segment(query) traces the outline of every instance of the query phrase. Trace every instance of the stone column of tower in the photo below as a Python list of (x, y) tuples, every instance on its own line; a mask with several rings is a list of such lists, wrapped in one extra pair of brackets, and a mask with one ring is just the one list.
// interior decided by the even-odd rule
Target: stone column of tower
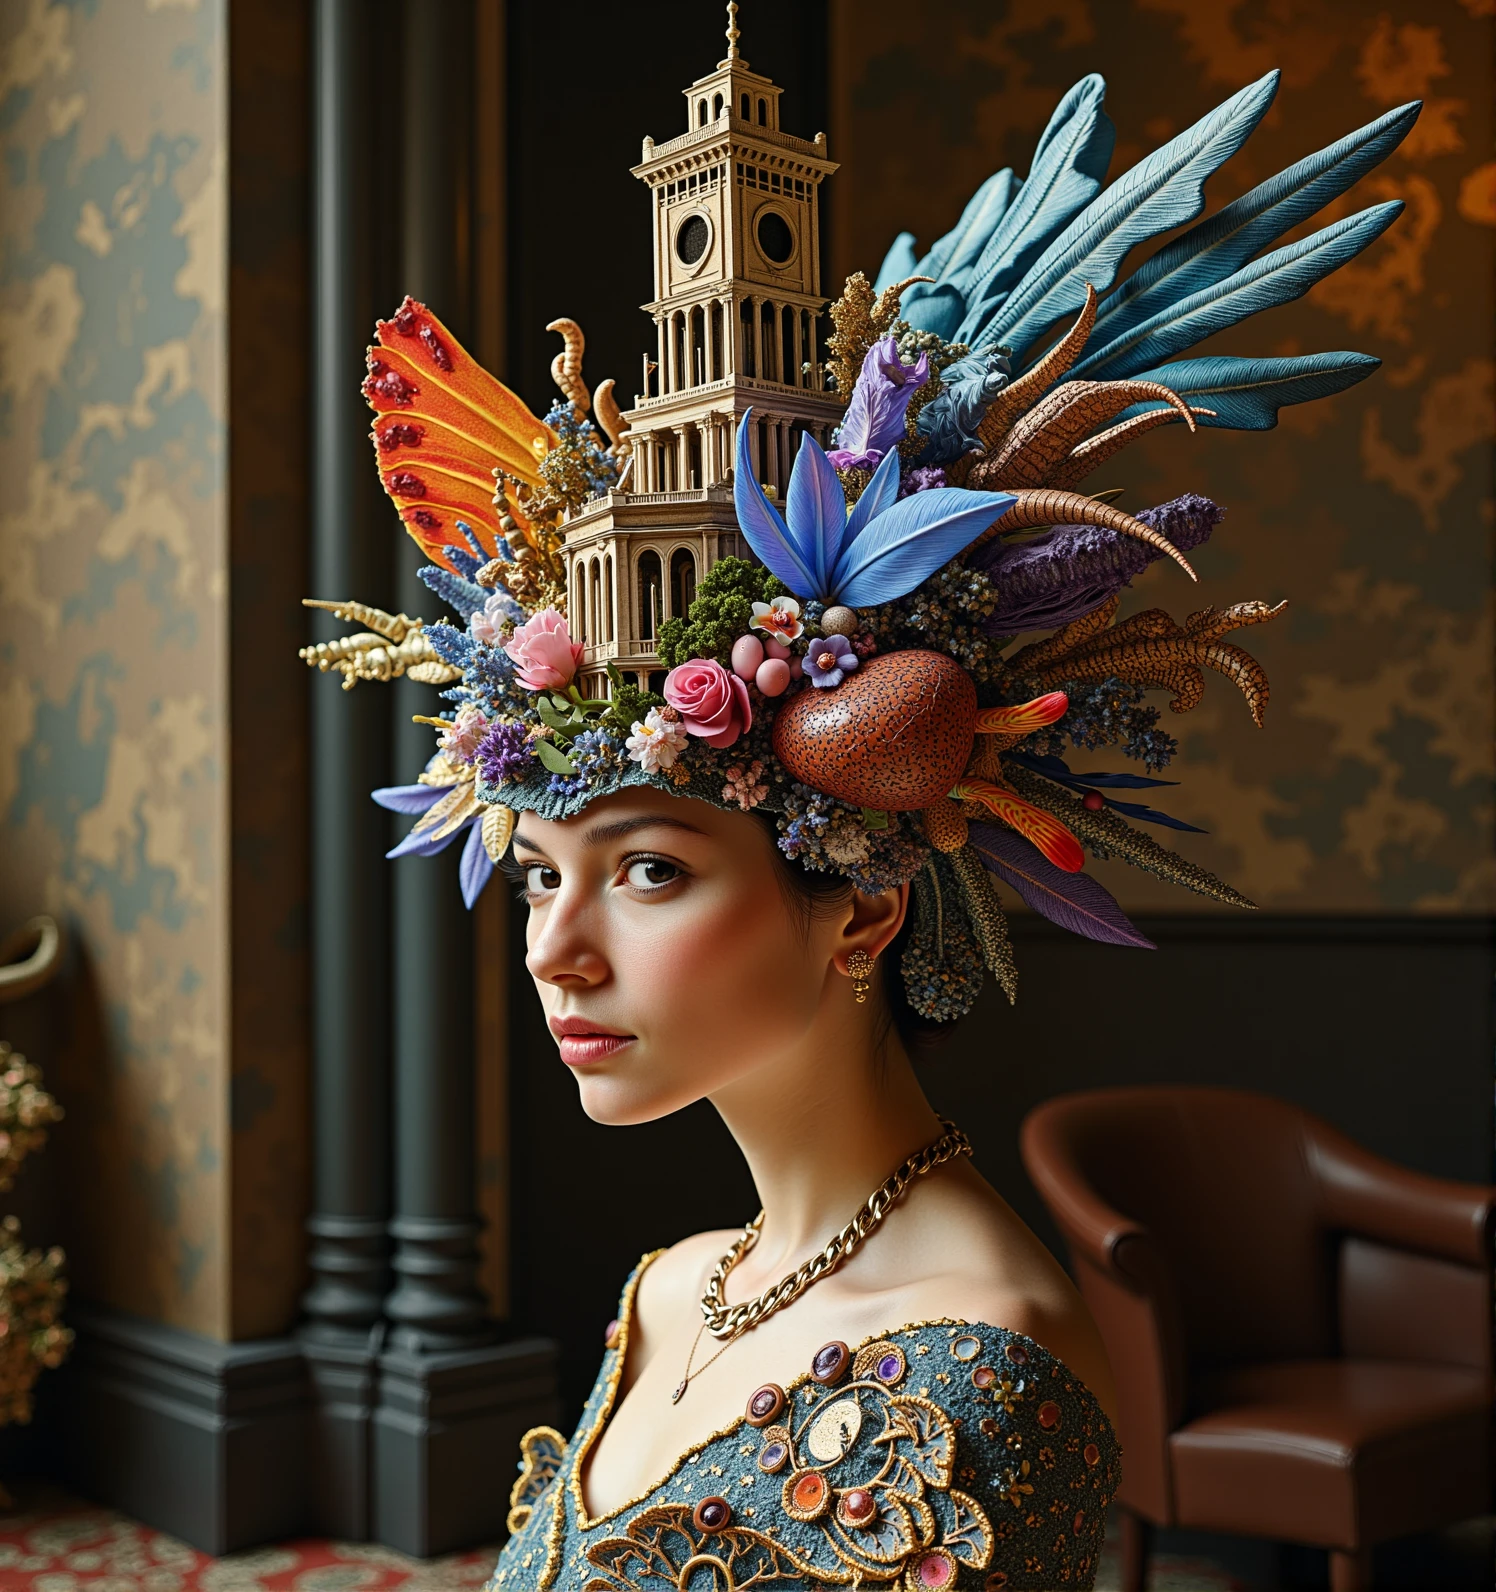
[(742, 417), (752, 409), (754, 468), (782, 494), (801, 434), (808, 432), (824, 447), (842, 412), (842, 400), (824, 387), (819, 323), (827, 301), (821, 295), (818, 220), (819, 184), (835, 170), (822, 132), (810, 141), (781, 130), (779, 88), (740, 57), (734, 5), (729, 6), (728, 55), (686, 90), (687, 130), (662, 145), (647, 137), (635, 173), (647, 186), (653, 214), (654, 298), (642, 307), (654, 320), (658, 370), (627, 416), (635, 461), (627, 492), (612, 492), (587, 504), (567, 521), (565, 541), (569, 591), (586, 593), (594, 570), (610, 570), (616, 601), (602, 623), (581, 598), (570, 611), (586, 645), (581, 681), (588, 695), (606, 694), (608, 663), (644, 686), (663, 678), (652, 626), (667, 614), (681, 553), (691, 559), (693, 588), (720, 557), (745, 554), (732, 505), (731, 475)]

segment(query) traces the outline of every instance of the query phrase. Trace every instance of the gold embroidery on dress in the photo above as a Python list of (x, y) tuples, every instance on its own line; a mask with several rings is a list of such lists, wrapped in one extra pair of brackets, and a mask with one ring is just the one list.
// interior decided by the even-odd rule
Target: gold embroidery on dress
[(506, 1525), (510, 1536), (517, 1535), (529, 1523), (535, 1506), (564, 1463), (567, 1444), (561, 1433), (546, 1424), (527, 1431), (521, 1439), (520, 1474), (511, 1491)]
[[(585, 1592), (641, 1592), (645, 1588), (676, 1588), (691, 1585), (697, 1572), (710, 1571), (710, 1585), (734, 1590), (809, 1575), (822, 1582), (828, 1578), (793, 1550), (752, 1528), (730, 1525), (714, 1531), (696, 1526), (688, 1505), (661, 1505), (643, 1511), (628, 1523), (623, 1534), (590, 1544), (586, 1557), (603, 1575), (586, 1582)], [(840, 1585), (852, 1577), (838, 1575), (832, 1578)]]

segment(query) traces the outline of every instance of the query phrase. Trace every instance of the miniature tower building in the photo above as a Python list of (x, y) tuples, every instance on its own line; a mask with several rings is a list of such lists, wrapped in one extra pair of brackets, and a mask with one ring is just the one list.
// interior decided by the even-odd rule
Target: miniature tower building
[(661, 620), (686, 613), (698, 580), (720, 557), (744, 554), (732, 501), (732, 472), (742, 416), (751, 408), (749, 444), (757, 477), (782, 500), (801, 433), (808, 432), (826, 447), (844, 402), (824, 386), (818, 323), (823, 310), (817, 225), (819, 185), (837, 166), (827, 159), (824, 133), (809, 142), (779, 130), (779, 88), (739, 58), (736, 4), (729, 4), (728, 56), (685, 91), (689, 131), (659, 146), (646, 136), (635, 174), (648, 185), (654, 214), (655, 299), (643, 306), (657, 327), (657, 357), (634, 408), (626, 413), (628, 457), (624, 486), (586, 504), (566, 522), (565, 542), (570, 616), (586, 647), (581, 673), (587, 695), (606, 695), (608, 662), (643, 685), (660, 683), (654, 638)]

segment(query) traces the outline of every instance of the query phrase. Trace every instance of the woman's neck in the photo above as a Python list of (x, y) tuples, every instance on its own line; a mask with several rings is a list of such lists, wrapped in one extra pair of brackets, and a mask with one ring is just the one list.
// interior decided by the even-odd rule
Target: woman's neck
[(857, 1023), (857, 1038), (767, 1065), (713, 1095), (713, 1102), (746, 1158), (765, 1213), (761, 1238), (728, 1293), (747, 1297), (761, 1290), (760, 1276), (774, 1280), (820, 1249), (903, 1160), (941, 1134), (941, 1122), (925, 1097), (902, 1045), (892, 1035), (878, 1048), (870, 1023)]

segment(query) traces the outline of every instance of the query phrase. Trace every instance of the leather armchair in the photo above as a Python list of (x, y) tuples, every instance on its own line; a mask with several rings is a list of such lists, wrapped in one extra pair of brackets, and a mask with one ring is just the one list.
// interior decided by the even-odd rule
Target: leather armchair
[(1142, 1592), (1150, 1527), (1169, 1525), (1316, 1545), (1329, 1549), (1333, 1592), (1359, 1592), (1370, 1586), (1370, 1549), (1379, 1541), (1468, 1518), (1491, 1507), (1493, 1245), (1496, 1189), (1426, 1177), (1381, 1160), (1303, 1110), (1265, 1096), (1226, 1089), (1147, 1087), (1088, 1092), (1053, 1099), (1030, 1112), (1022, 1131), (1023, 1163), (1069, 1245), (1076, 1279), (1104, 1337), (1118, 1385), (1124, 1592)]

